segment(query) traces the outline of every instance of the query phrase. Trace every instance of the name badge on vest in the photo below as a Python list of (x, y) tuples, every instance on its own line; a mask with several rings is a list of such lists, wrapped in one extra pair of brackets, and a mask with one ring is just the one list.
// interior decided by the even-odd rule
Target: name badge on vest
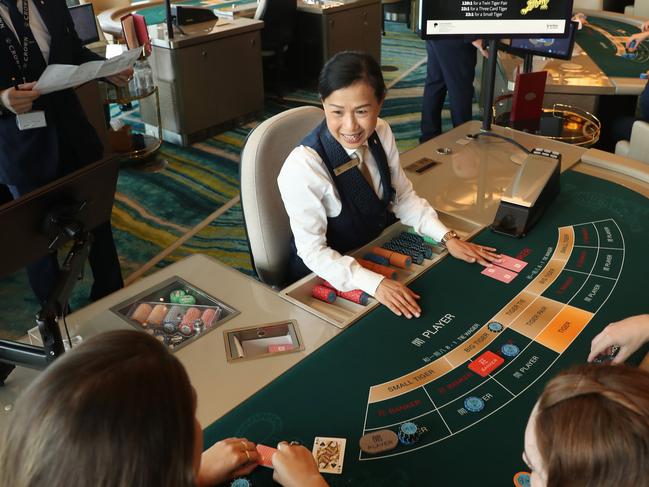
[(47, 125), (44, 111), (33, 111), (26, 113), (17, 115), (16, 120), (18, 128), (22, 131), (32, 129), (46, 127)]
[(360, 162), (357, 158), (352, 158), (346, 163), (334, 168), (334, 173), (337, 177), (338, 176), (349, 170), (358, 166), (359, 166)]

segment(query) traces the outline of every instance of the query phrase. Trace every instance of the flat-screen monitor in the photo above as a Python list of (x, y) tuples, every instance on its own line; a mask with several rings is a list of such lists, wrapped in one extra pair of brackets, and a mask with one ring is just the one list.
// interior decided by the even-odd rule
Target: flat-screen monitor
[(55, 235), (46, 231), (45, 223), (54, 210), (62, 208), (77, 208), (84, 202), (82, 210), (73, 215), (74, 220), (82, 224), (87, 231), (110, 219), (118, 174), (119, 166), (119, 158), (110, 157), (89, 165), (8, 203), (0, 207), (0, 228), (5, 229), (2, 244), (3, 251), (0, 255), (0, 276), (8, 275), (35, 261), (49, 252), (49, 247)]
[(569, 33), (567, 38), (518, 38), (512, 39), (508, 50), (514, 54), (520, 55), (528, 53), (537, 56), (562, 59), (567, 60), (571, 59), (575, 40), (576, 22), (569, 22)]
[(422, 0), (420, 23), (422, 37), (431, 39), (440, 36), (472, 36), (476, 38), (549, 37), (565, 37), (572, 14), (573, 0)]
[(84, 45), (99, 41), (100, 39), (92, 3), (90, 3), (69, 7), (69, 11), (73, 20), (76, 32), (80, 39)]

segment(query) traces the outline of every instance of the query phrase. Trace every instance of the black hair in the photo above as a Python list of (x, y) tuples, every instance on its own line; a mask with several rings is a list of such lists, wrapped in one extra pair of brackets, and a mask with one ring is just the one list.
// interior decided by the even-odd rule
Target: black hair
[(348, 87), (358, 81), (362, 80), (367, 82), (373, 89), (375, 95), (378, 102), (380, 102), (384, 99), (386, 92), (386, 88), (380, 66), (376, 60), (367, 53), (355, 51), (344, 51), (336, 54), (328, 61), (322, 69), (319, 79), (318, 88), (319, 94), (322, 100), (326, 99), (333, 92), (340, 89)]

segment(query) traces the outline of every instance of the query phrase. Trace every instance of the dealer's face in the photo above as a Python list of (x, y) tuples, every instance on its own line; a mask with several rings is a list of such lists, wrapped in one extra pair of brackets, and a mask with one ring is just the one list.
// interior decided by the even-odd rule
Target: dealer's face
[(348, 149), (355, 149), (363, 145), (375, 129), (383, 101), (377, 100), (372, 88), (366, 81), (358, 81), (347, 87), (339, 89), (331, 93), (327, 98), (322, 101), (328, 129), (335, 139), (344, 147)]
[(538, 445), (535, 431), (536, 425), (536, 420), (538, 409), (538, 403), (533, 410), (528, 421), (525, 433), (523, 459), (529, 468), (531, 473), (531, 487), (545, 487), (547, 483), (547, 475), (545, 471)]

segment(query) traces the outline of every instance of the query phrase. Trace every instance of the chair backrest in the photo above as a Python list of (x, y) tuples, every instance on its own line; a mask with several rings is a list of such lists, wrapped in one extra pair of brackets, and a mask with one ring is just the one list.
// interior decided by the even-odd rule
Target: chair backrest
[(246, 231), (250, 247), (253, 266), (262, 282), (278, 288), (285, 284), (288, 262), (291, 233), (288, 216), (283, 204), (277, 183), (277, 177), (286, 158), (305, 136), (323, 120), (325, 114), (320, 108), (306, 106), (288, 110), (272, 117), (263, 122), (251, 132), (242, 151), (240, 168), (241, 199)]
[(644, 162), (649, 163), (649, 123), (642, 121), (636, 121), (633, 125), (630, 141), (630, 147), (628, 155), (630, 158)]
[(292, 41), (295, 31), (297, 11), (297, 2), (294, 0), (259, 0), (254, 18), (257, 20), (264, 20), (264, 26), (261, 32), (261, 36), (262, 50), (271, 50), (275, 51), (282, 50)]
[(633, 15), (639, 17), (649, 18), (649, 2), (646, 0), (635, 0), (634, 7)]
[(573, 11), (576, 11), (580, 9), (595, 10), (604, 10), (604, 0), (574, 0), (573, 7)]

